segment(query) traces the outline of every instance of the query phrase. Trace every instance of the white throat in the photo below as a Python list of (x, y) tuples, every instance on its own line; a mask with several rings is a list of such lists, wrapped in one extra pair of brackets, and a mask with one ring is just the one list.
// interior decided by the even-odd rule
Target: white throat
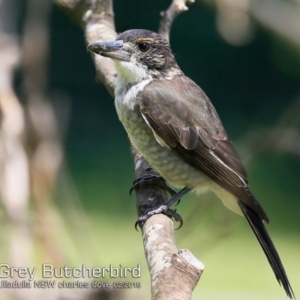
[(118, 76), (118, 80), (121, 81), (126, 84), (138, 83), (145, 79), (149, 79), (151, 77), (147, 72), (146, 67), (140, 64), (132, 62), (128, 62), (124, 61), (114, 60), (115, 67), (117, 71)]
[(130, 62), (118, 61), (114, 61), (118, 76), (117, 78), (115, 92), (115, 103), (118, 113), (120, 120), (122, 119), (122, 113), (119, 111), (122, 110), (124, 106), (131, 110), (137, 105), (137, 100), (136, 98), (140, 91), (153, 80), (152, 76), (147, 73), (145, 68), (141, 65)]

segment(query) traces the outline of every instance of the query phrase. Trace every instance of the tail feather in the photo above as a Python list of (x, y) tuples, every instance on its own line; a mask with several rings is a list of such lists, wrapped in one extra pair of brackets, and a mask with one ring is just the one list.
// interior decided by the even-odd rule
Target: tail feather
[(295, 299), (295, 297), (284, 268), (281, 261), (276, 249), (263, 223), (257, 213), (253, 210), (246, 204), (239, 200), (238, 203), (241, 209), (253, 231), (263, 250), (266, 256), (279, 284), (283, 286), (287, 295), (291, 299)]

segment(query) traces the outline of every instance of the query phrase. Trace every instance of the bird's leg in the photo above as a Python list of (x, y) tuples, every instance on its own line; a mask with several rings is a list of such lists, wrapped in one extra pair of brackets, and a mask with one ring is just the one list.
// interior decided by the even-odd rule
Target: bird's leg
[[(167, 190), (168, 192), (171, 196), (172, 197), (176, 195), (177, 193), (177, 192), (167, 185)], [(179, 204), (181, 199), (178, 199), (177, 204), (176, 202), (176, 206)]]
[(180, 225), (179, 228), (181, 227), (183, 223), (182, 219), (179, 214), (175, 213), (177, 212), (170, 209), (170, 207), (175, 203), (179, 201), (181, 197), (188, 193), (191, 189), (187, 187), (185, 187), (176, 194), (169, 200), (164, 203), (153, 207), (147, 210), (140, 216), (135, 224), (135, 228), (136, 228), (138, 224), (141, 228), (142, 227), (146, 220), (151, 216), (155, 214), (163, 213), (171, 217), (173, 217), (176, 221), (180, 221)]

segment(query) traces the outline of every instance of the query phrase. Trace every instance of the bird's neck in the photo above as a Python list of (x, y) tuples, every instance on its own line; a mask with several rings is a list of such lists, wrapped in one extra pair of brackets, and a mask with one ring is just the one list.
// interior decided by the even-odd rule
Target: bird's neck
[(160, 70), (160, 71), (153, 69), (149, 70), (145, 67), (140, 64), (136, 64), (132, 62), (128, 62), (116, 60), (114, 62), (116, 70), (118, 75), (116, 83), (115, 95), (124, 95), (134, 86), (144, 86), (145, 83), (149, 83), (154, 80), (164, 79), (171, 80), (176, 76), (183, 74), (179, 67), (175, 65), (165, 70)]
[(119, 61), (114, 61), (118, 76), (118, 81), (123, 83), (125, 85), (133, 85), (142, 81), (145, 79), (151, 79), (151, 76), (143, 66), (135, 64), (131, 62)]

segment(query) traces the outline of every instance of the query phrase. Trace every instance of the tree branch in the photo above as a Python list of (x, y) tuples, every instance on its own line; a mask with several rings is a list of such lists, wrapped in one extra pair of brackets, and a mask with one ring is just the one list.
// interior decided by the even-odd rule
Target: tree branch
[[(146, 256), (151, 276), (152, 288), (152, 299), (190, 299), (192, 292), (198, 281), (204, 269), (203, 264), (195, 259), (187, 250), (177, 250), (175, 244), (173, 222), (164, 215), (160, 214), (151, 217), (145, 223), (143, 227), (143, 238)], [(115, 39), (116, 35), (113, 16), (112, 1), (108, 0), (53, 0), (57, 5), (79, 22), (84, 29), (87, 43), (95, 42), (96, 40), (107, 41)], [(158, 177), (158, 180), (142, 183), (135, 188), (137, 195), (137, 207), (138, 215), (141, 215), (146, 208), (165, 202), (167, 199), (167, 187), (164, 179)], [(111, 96), (113, 96), (116, 76), (116, 72), (112, 61), (106, 58), (92, 54), (95, 64), (98, 81), (105, 85)], [(182, 1), (174, 0), (172, 4), (166, 12), (161, 23), (161, 27), (160, 31), (168, 38), (172, 22), (179, 13), (187, 9), (185, 3), (192, 3), (194, 0)], [(147, 175), (154, 175), (159, 176), (137, 150), (132, 146), (132, 153), (134, 161), (136, 178)]]
[(161, 19), (159, 29), (159, 33), (165, 36), (165, 38), (169, 40), (171, 28), (173, 22), (178, 15), (183, 12), (188, 10), (188, 9), (187, 5), (191, 4), (195, 2), (195, 0), (173, 0), (171, 4), (167, 10), (160, 13), (161, 17)]
[(159, 300), (174, 299), (191, 299), (193, 289), (194, 289), (204, 269), (204, 265), (199, 261), (187, 250), (177, 250), (175, 246), (173, 223), (169, 218), (163, 215), (155, 215), (149, 219), (147, 227), (143, 229), (143, 237), (145, 248), (145, 252), (152, 281), (152, 299)]
[[(106, 41), (114, 40), (116, 38), (117, 34), (115, 30), (113, 8), (113, 4), (111, 0), (53, 0), (53, 2), (84, 29), (85, 35), (85, 39), (87, 44), (97, 41), (97, 40)], [(101, 56), (92, 54), (95, 65), (98, 82), (104, 84), (109, 93), (113, 97), (114, 95), (114, 89), (116, 76), (116, 72), (112, 61)]]

